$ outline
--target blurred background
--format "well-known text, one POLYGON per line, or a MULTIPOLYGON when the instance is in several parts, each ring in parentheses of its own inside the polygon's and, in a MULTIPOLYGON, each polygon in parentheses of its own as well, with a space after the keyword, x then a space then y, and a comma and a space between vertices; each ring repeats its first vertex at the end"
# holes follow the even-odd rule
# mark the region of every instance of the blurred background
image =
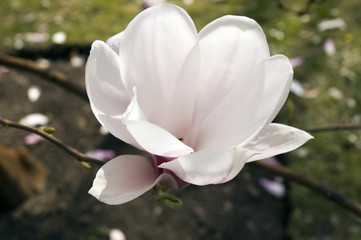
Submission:
MULTIPOLYGON (((287 191, 282 197, 272 195, 259 180, 266 177, 273 180, 273 176, 247 168, 231 183, 203 188, 189 187, 175 194, 184 200, 185 206, 175 213, 154 200, 150 194, 132 203, 117 207, 103 206, 86 193, 96 172, 96 167, 88 172, 66 154, 45 142, 26 147, 47 167, 48 176, 45 190, 28 200, 17 208, 0 213, 0 239, 107 239, 111 228, 121 229, 128 239, 241 239, 346 239, 361 239, 361 221, 354 215, 304 188, 294 184, 286 185, 287 191)), ((315 127, 360 124, 361 118, 361 0, 193 0, 170 1, 183 7, 193 19, 198 30, 213 20, 224 15, 242 15, 255 19, 262 27, 267 37, 272 55, 279 53, 289 57, 294 67, 295 79, 290 96, 276 121, 307 130, 315 127)), ((28 1, 24 0, 1 0, 0 5, 0 51, 36 61, 43 66, 54 68, 66 73, 80 86, 84 86, 84 66, 92 41, 103 40, 123 30, 142 8, 142 2, 129 0, 53 0, 28 1)), ((0 66, 0 116, 16 120, 34 112, 45 114, 56 129, 57 137, 85 152, 104 145, 104 141, 110 141, 116 153, 129 151, 128 147, 107 138, 98 133, 99 126, 91 113, 87 103, 30 74, 0 66), (27 90, 32 87, 36 87, 41 93, 39 100, 31 101, 27 90)), ((315 139, 285 157, 287 166, 333 187, 346 196, 361 202, 361 130, 313 133, 315 139)), ((24 145, 23 139, 26 134, 13 129, 0 128, 0 143, 12 147, 24 145)))

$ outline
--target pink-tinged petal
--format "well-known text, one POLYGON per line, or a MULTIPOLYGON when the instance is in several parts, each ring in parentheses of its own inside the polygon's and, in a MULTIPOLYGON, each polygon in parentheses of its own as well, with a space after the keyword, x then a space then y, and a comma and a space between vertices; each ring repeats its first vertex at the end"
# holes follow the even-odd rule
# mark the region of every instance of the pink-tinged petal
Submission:
POLYGON ((210 109, 208 113, 203 119, 199 117, 203 110, 201 105, 196 108, 195 113, 195 119, 192 126, 191 136, 185 138, 185 143, 191 146, 197 151, 208 148, 236 146, 240 144, 257 130, 260 126, 261 122, 254 118, 255 112, 259 109, 260 101, 260 96, 263 90, 263 76, 264 72, 262 65, 252 68, 248 74, 247 78, 242 78, 231 87, 226 95, 210 109))
POLYGON ((264 34, 260 26, 253 20, 247 17, 231 16, 226 16, 218 19, 207 25, 199 34, 199 43, 201 55, 200 78, 197 84, 197 102, 202 108, 204 112, 208 112, 225 96, 235 83, 243 78, 247 78, 249 73, 249 69, 253 69, 254 65, 266 58, 270 56, 267 42, 264 34))
MULTIPOLYGON (((243 122, 252 123, 247 116, 253 114, 258 107, 259 103, 259 95, 261 94, 264 83, 264 67, 262 62, 270 56, 266 38, 260 26, 254 20, 244 17, 230 16, 226 16, 216 20, 205 27, 199 34, 199 43, 201 59, 199 78, 197 84, 196 100, 191 135, 186 138, 191 144, 201 144, 200 148, 218 146, 220 142, 223 147, 225 143, 223 139, 229 139, 228 135, 237 135, 239 139, 237 143, 231 140, 229 142, 233 144, 238 144, 250 135, 253 130, 245 125, 240 130, 241 136, 234 134, 235 123, 242 127, 243 122), (218 140, 214 139, 210 140, 208 130, 210 125, 214 125, 213 130, 225 133, 218 140), (222 116, 225 112, 233 115, 242 114, 243 121, 240 122, 232 117, 229 118, 222 116), (225 118, 233 122, 224 124, 219 121, 226 122, 220 118, 225 118), (222 125, 219 129, 214 124, 222 125), (232 134, 227 131, 227 127, 231 130, 232 134), (208 121, 206 128, 204 121, 208 121), (237 114, 233 114, 235 110, 237 114)), ((219 134, 212 135, 218 138, 219 134)))
POLYGON ((196 94, 196 90, 195 86, 198 74, 199 74, 200 58, 199 44, 196 44, 190 52, 186 58, 180 74, 172 94, 172 99, 169 100, 169 107, 170 105, 168 120, 167 124, 164 128, 168 130, 175 136, 179 138, 185 138, 189 132, 193 123, 194 106, 196 94))
POLYGON ((286 189, 285 185, 281 182, 276 180, 271 180, 264 178, 260 178, 259 181, 260 185, 269 193, 275 197, 277 198, 281 198, 285 196, 286 189))
POLYGON ((222 149, 207 149, 175 159, 169 162, 163 163, 158 167, 162 168, 169 169, 185 182, 197 185, 218 184, 226 182, 234 178, 240 171, 249 158, 257 153, 249 150, 235 147, 236 148, 222 149))
POLYGON ((143 109, 141 109, 138 103, 137 98, 137 90, 134 86, 133 91, 134 95, 131 102, 128 107, 126 112, 122 115, 121 122, 125 126, 127 130, 135 141, 132 145, 142 149, 152 154, 161 156, 170 157, 177 157, 185 155, 193 152, 193 149, 186 145, 176 137, 170 133, 166 130, 159 126, 148 122, 146 118, 143 113, 143 109))
POLYGON ((140 107, 137 100, 138 96, 137 94, 137 90, 134 86, 133 91, 133 96, 131 101, 127 108, 127 110, 123 113, 122 118, 123 119, 127 121, 133 120, 136 121, 147 121, 146 117, 144 115, 143 111, 140 107))
POLYGON ((101 167, 97 173, 92 187, 89 191, 89 193, 99 200, 107 204, 113 205, 120 204, 133 200, 146 192, 156 185, 160 181, 168 182, 171 186, 176 186, 174 178, 168 174, 163 174, 159 176, 156 175, 153 167, 150 163, 149 160, 142 156, 134 155, 122 155, 111 160, 101 167))
POLYGON ((127 120, 123 119, 122 121, 126 126, 126 127, 129 132, 134 138, 141 148, 150 153, 157 155, 168 157, 176 157, 185 155, 193 152, 193 149, 186 145, 181 141, 170 133, 164 129, 158 126, 148 122, 144 121, 137 121, 127 120))
POLYGON ((292 80, 293 72, 292 67, 288 59, 282 55, 276 55, 257 64, 254 68, 250 69, 247 78, 242 78, 230 89, 228 94, 210 112, 200 125, 195 124, 193 129, 197 134, 196 149, 202 149, 207 147, 237 145, 243 146, 255 137, 263 127, 271 122, 277 114, 283 105, 288 95, 292 80), (194 128, 198 125, 198 129, 194 128))
POLYGON ((291 64, 289 60, 286 56, 282 55, 274 55, 265 61, 265 84, 263 90, 261 102, 261 107, 258 112, 258 117, 263 117, 264 113, 269 114, 268 119, 265 125, 273 121, 276 116, 284 104, 288 96, 292 82, 293 76, 293 69, 291 64))
POLYGON ((85 76, 87 93, 90 101, 91 108, 95 116, 102 125, 112 134, 118 138, 128 143, 132 144, 135 142, 124 126, 121 122, 121 118, 130 103, 130 99, 124 88, 121 77, 119 57, 117 55, 108 45, 101 41, 95 41, 92 46, 92 49, 86 65, 86 72, 85 76))
POLYGON ((29 133, 31 134, 26 135, 24 139, 25 144, 30 145, 32 145, 44 140, 42 137, 37 134, 33 133, 29 133))
POLYGON ((115 151, 114 151, 110 149, 95 149, 85 153, 89 156, 100 160, 107 161, 114 158, 116 155, 115 151))
POLYGON ((244 148, 261 153, 251 157, 248 162, 267 158, 273 156, 291 151, 299 147, 305 143, 309 140, 313 138, 311 135, 306 132, 293 127, 288 126, 280 124, 272 123, 267 126, 262 129, 262 130, 251 142, 244 146, 244 148))
POLYGON ((125 111, 130 99, 124 88, 121 75, 119 58, 115 52, 105 43, 101 41, 95 41, 92 45, 90 55, 87 61, 85 76, 87 93, 90 101, 93 105, 93 111, 96 116, 102 113, 113 116, 120 115, 125 111))
POLYGON ((283 55, 275 55, 263 61, 264 80, 261 93, 258 97, 259 101, 257 106, 249 117, 253 119, 243 127, 244 135, 251 133, 246 139, 242 139, 239 146, 244 146, 256 136, 264 127, 272 122, 284 104, 288 96, 292 82, 293 76, 293 68, 288 58, 283 55))
MULTIPOLYGON (((189 121, 192 115, 192 108, 188 111, 179 113, 178 109, 172 105, 173 99, 180 96, 173 94, 179 91, 178 87, 183 88, 189 88, 187 83, 183 85, 178 83, 179 77, 185 60, 188 54, 197 41, 197 34, 193 22, 184 10, 176 6, 168 4, 161 4, 143 11, 130 23, 124 32, 120 52, 122 74, 127 92, 131 94, 134 86, 138 89, 138 101, 146 117, 149 121, 162 127, 174 134, 178 131, 178 126, 184 127, 183 121, 189 121), (178 116, 178 121, 174 122, 169 116, 178 116)), ((192 92, 193 89, 186 89, 192 92)), ((192 78, 186 81, 192 81, 192 78)))
POLYGON ((122 46, 123 33, 125 32, 121 32, 113 36, 106 40, 106 44, 111 48, 112 48, 114 52, 118 55, 120 54, 119 51, 121 44, 122 46))

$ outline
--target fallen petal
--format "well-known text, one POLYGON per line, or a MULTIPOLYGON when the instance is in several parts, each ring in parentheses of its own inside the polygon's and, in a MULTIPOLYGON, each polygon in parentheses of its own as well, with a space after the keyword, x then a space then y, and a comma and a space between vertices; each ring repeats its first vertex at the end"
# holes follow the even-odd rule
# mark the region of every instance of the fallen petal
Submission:
POLYGON ((29 145, 33 145, 45 139, 42 138, 42 137, 37 134, 33 133, 26 135, 24 139, 25 144, 29 145))
POLYGON ((39 113, 32 113, 34 114, 30 114, 20 119, 19 122, 21 124, 34 127, 35 126, 42 126, 46 125, 49 121, 49 118, 43 114, 39 113))
POLYGON ((285 186, 282 182, 278 181, 274 181, 264 178, 260 178, 259 180, 259 184, 269 193, 275 197, 280 198, 284 197, 285 195, 286 190, 285 186))
POLYGON ((116 154, 113 150, 109 149, 96 149, 86 153, 88 156, 101 160, 106 161, 111 159, 115 157, 116 155, 116 154))
POLYGON ((28 89, 27 94, 30 101, 31 102, 36 102, 39 98, 41 95, 41 89, 39 87, 35 86, 32 86, 28 89))
POLYGON ((53 42, 57 44, 63 44, 67 41, 66 40, 67 37, 65 32, 58 32, 54 34, 53 33, 52 40, 53 42))

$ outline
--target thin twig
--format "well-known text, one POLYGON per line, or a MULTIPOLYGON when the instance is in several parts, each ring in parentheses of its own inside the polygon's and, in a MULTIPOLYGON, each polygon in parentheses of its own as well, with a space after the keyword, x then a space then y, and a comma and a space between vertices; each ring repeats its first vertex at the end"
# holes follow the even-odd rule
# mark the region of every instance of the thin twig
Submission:
POLYGON ((361 130, 361 125, 336 125, 334 126, 329 126, 317 127, 305 129, 305 131, 312 133, 321 132, 337 131, 350 130, 361 130))
MULTIPOLYGON (((295 172, 288 168, 280 166, 271 165, 261 161, 259 161, 248 165, 255 167, 265 170, 271 173, 282 177, 288 180, 299 184, 304 186, 313 191, 320 194, 324 197, 336 203, 343 208, 352 212, 360 217, 361 217, 361 205, 358 203, 345 197, 331 188, 326 186, 319 182, 301 174, 295 172)), ((35 133, 41 136, 64 150, 72 156, 79 161, 83 161, 88 162, 99 164, 104 164, 104 162, 94 158, 92 158, 84 154, 65 144, 56 138, 40 129, 26 126, 6 119, 0 117, 0 122, 3 126, 8 127, 12 127, 24 130, 35 133)))
MULTIPOLYGON (((61 87, 70 92, 76 95, 84 100, 89 101, 85 90, 82 88, 70 82, 68 77, 62 73, 58 71, 54 70, 49 70, 41 68, 40 66, 33 61, 0 53, 0 64, 11 67, 37 74, 46 80, 61 87)), ((330 131, 351 130, 357 130, 361 129, 361 125, 340 125, 336 126, 332 126, 316 127, 304 130, 311 133, 320 132, 330 131)))
POLYGON ((22 70, 32 73, 36 74, 47 80, 53 83, 69 92, 83 99, 84 100, 88 101, 86 91, 82 88, 72 83, 68 77, 60 71, 48 69, 41 68, 36 62, 30 60, 12 56, 0 52, 0 65, 11 67, 22 70))
POLYGON ((361 204, 357 202, 347 198, 333 189, 315 180, 301 174, 297 173, 286 167, 272 165, 268 163, 262 161, 258 161, 248 165, 265 170, 271 173, 282 177, 288 180, 299 184, 321 195, 325 198, 330 200, 334 202, 343 208, 355 214, 361 218, 361 204))
MULTIPOLYGON (((267 171, 271 173, 282 177, 290 181, 297 183, 306 187, 334 202, 345 209, 348 210, 361 217, 361 206, 360 204, 345 197, 331 188, 320 183, 306 176, 294 172, 290 169, 285 167, 271 165, 264 162, 256 162, 250 165, 267 171)), ((86 92, 81 88, 71 83, 67 77, 62 73, 54 70, 47 70, 40 67, 33 61, 6 55, 0 53, 0 64, 34 73, 39 75, 45 79, 86 100, 87 100, 86 92)), ((65 144, 56 138, 41 129, 26 126, 0 117, 0 123, 6 127, 13 127, 35 133, 41 136, 62 149, 79 161, 89 162, 103 165, 104 162, 88 156, 65 144)), ((343 126, 331 126, 312 128, 306 130, 306 131, 316 133, 314 132, 347 130, 356 130, 361 129, 361 125, 347 125, 343 126)))
POLYGON ((0 124, 4 126, 5 127, 11 127, 24 130, 30 132, 34 133, 40 136, 59 147, 76 159, 81 162, 87 162, 101 164, 106 163, 102 161, 88 156, 67 145, 58 139, 51 135, 47 133, 43 130, 39 128, 31 127, 23 125, 19 123, 8 120, 1 117, 0 118, 0 124))

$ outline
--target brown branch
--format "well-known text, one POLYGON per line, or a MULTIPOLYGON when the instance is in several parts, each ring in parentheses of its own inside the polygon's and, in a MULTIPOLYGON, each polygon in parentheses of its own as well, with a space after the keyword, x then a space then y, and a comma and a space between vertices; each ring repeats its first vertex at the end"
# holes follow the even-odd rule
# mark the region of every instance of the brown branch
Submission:
POLYGON ((333 189, 315 180, 301 174, 297 173, 286 167, 272 165, 262 161, 258 161, 249 165, 263 170, 264 170, 278 176, 280 176, 290 181, 294 182, 307 188, 334 202, 343 208, 361 217, 361 204, 345 197, 333 189))
POLYGON ((32 73, 36 74, 49 81, 64 89, 69 92, 83 99, 84 100, 88 101, 86 91, 82 88, 72 83, 66 75, 59 71, 49 69, 45 69, 39 66, 36 62, 29 60, 0 53, 0 65, 2 65, 22 70, 32 73))
POLYGON ((333 126, 329 126, 317 127, 305 129, 305 131, 312 133, 322 132, 331 131, 335 131, 352 130, 361 130, 361 125, 337 125, 333 126))
POLYGON ((101 164, 106 163, 102 161, 88 156, 65 144, 58 139, 51 135, 47 133, 43 130, 39 128, 36 128, 23 125, 19 123, 8 120, 1 117, 0 118, 0 124, 4 126, 5 127, 11 127, 24 130, 30 132, 34 133, 42 137, 55 145, 59 147, 76 159, 81 162, 87 162, 101 164))
MULTIPOLYGON (((313 191, 334 202, 345 209, 348 210, 361 217, 361 206, 359 203, 349 199, 340 194, 330 187, 326 186, 319 182, 301 174, 295 172, 288 168, 281 166, 277 166, 273 165, 260 161, 248 165, 258 168, 282 177, 290 181, 300 184, 313 191)), ((0 124, 6 127, 12 127, 24 130, 30 132, 35 133, 41 136, 52 143, 61 148, 72 156, 79 161, 84 162, 89 162, 99 164, 104 164, 104 162, 100 160, 90 157, 84 154, 65 144, 56 138, 42 130, 42 129, 30 127, 5 119, 0 117, 0 124)))

